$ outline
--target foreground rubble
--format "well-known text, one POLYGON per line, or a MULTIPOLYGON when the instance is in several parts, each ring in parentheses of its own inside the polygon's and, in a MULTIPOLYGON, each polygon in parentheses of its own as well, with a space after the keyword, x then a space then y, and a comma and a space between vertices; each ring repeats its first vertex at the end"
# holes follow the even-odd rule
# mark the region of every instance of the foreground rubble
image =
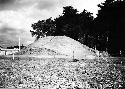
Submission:
POLYGON ((116 87, 120 86, 121 82, 121 76, 120 72, 112 67, 109 66, 111 66, 106 59, 96 59, 90 60, 86 59, 78 60, 79 61, 70 60, 62 58, 58 59, 49 59, 29 58, 21 58, 13 60, 12 61, 10 57, 9 59, 1 59, 0 62, 0 88, 24 88, 43 89, 96 89, 98 88, 103 89, 108 86, 112 87, 113 83, 114 84, 118 85, 114 87, 116 87))

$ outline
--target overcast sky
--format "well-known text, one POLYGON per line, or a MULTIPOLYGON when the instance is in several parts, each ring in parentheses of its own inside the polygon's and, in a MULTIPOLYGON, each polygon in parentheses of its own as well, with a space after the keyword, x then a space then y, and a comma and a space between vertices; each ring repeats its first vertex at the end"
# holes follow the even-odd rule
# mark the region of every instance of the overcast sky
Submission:
POLYGON ((62 14, 63 8, 64 6, 68 6, 70 5, 77 9, 77 10, 81 11, 84 9, 85 9, 93 14, 95 17, 99 8, 96 6, 105 0, 0 0, 0 46, 13 45, 17 44, 18 38, 20 34, 21 40, 21 41, 24 45, 28 45, 30 43, 34 41, 34 39, 31 35, 30 30, 32 30, 31 25, 31 24, 36 22, 39 20, 45 19, 51 17, 56 17, 61 14, 62 14))

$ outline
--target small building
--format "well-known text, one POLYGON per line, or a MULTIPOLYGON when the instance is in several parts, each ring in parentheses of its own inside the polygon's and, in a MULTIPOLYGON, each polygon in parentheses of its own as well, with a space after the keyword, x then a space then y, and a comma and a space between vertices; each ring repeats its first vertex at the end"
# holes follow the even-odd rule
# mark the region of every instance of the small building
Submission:
MULTIPOLYGON (((19 46, 17 45, 16 46, 12 46, 6 48, 8 49, 19 49, 19 46)), ((24 49, 22 48, 26 47, 22 44, 20 47, 20 49, 24 49)))
POLYGON ((0 47, 0 55, 9 55, 14 53, 19 52, 19 49, 16 48, 12 49, 7 49, 0 47))

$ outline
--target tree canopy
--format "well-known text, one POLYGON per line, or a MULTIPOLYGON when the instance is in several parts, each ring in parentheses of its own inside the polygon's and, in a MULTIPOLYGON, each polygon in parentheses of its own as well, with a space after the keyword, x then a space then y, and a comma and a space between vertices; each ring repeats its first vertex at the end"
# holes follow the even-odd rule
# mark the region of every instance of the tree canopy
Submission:
POLYGON ((98 11, 97 18, 94 19, 94 27, 96 32, 98 32, 101 38, 104 39, 104 43, 102 40, 102 44, 104 45, 100 46, 101 51, 105 49, 103 47, 107 48, 105 47, 107 46, 108 48, 110 53, 112 53, 116 55, 118 55, 120 50, 122 50, 122 52, 124 52, 125 42, 123 42, 123 38, 125 38, 125 30, 124 32, 125 27, 124 22, 125 24, 125 1, 123 0, 107 0, 103 3, 98 5, 99 8, 100 6, 100 10, 98 11), (106 43, 106 37, 108 37, 109 38, 108 43, 106 43), (105 42, 105 46, 104 44, 105 42), (102 47, 103 49, 101 49, 102 47))
POLYGON ((40 20, 36 23, 32 24, 32 26, 33 30, 31 30, 32 36, 36 36, 36 39, 38 39, 45 36, 45 35, 48 36, 62 36, 64 35, 72 38, 76 40, 78 40, 83 43, 85 43, 87 44, 87 40, 86 43, 85 40, 83 42, 83 38, 85 39, 85 36, 87 39, 87 36, 84 35, 88 35, 90 31, 91 25, 90 27, 91 23, 92 25, 93 17, 91 13, 86 11, 87 10, 83 10, 83 12, 79 13, 78 13, 77 9, 75 9, 71 6, 65 6, 67 7, 63 7, 63 11, 62 15, 61 15, 53 20, 50 18, 45 20, 41 20, 40 22, 40 20))
POLYGON ((55 33, 56 27, 55 22, 51 19, 53 18, 48 18, 50 19, 42 20, 40 22, 40 20, 36 23, 32 24, 32 26, 30 26, 34 29, 32 30, 30 30, 30 31, 32 35, 32 36, 36 36, 36 40, 42 37, 53 35, 55 33))

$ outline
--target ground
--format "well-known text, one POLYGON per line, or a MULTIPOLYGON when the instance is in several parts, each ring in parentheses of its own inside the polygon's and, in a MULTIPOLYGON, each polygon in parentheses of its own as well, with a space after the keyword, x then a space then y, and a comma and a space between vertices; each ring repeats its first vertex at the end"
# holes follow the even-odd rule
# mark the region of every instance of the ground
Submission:
POLYGON ((123 84, 121 71, 118 70, 118 66, 117 68, 111 63, 112 62, 102 58, 98 59, 94 59, 90 60, 86 59, 78 60, 69 60, 62 58, 46 58, 40 58, 26 57, 20 58, 18 57, 13 60, 12 57, 1 57, 0 60, 0 88, 25 88, 44 89, 79 89, 77 88, 84 89, 98 89, 98 88, 102 89, 106 89, 106 87, 110 87, 112 89, 111 87, 118 87, 122 87, 123 84))

